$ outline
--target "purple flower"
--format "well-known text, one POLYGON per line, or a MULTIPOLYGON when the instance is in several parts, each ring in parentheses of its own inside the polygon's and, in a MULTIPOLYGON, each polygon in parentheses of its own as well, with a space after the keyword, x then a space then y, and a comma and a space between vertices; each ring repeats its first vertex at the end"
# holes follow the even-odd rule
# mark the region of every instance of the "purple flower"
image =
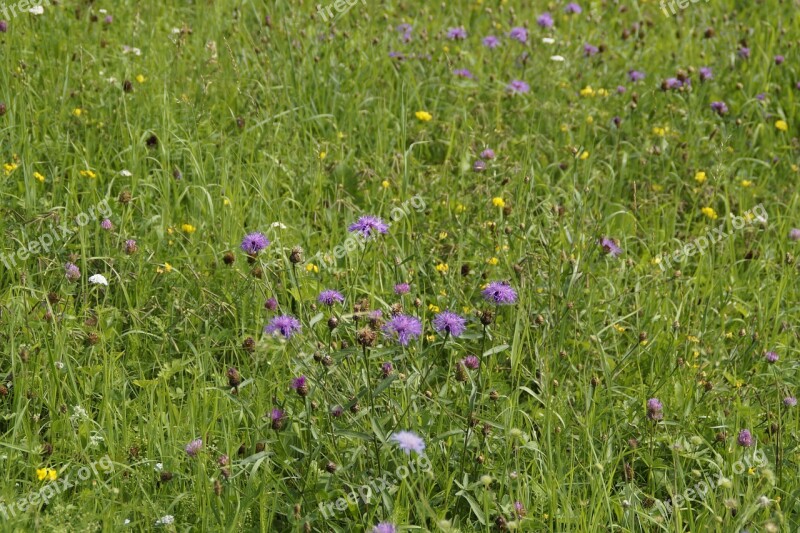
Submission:
POLYGON ((504 282, 490 282, 481 293, 485 300, 499 305, 512 304, 516 302, 517 298, 517 293, 511 286, 504 282))
POLYGON ((307 380, 306 376, 302 375, 298 377, 293 379, 290 386, 293 390, 297 390, 302 388, 307 387, 307 380))
POLYGON ((628 73, 629 78, 631 82, 635 82, 643 80, 645 78, 645 74, 643 72, 635 70, 630 70, 628 73))
POLYGON ((728 113, 728 107, 724 102, 720 101, 716 101, 711 103, 710 108, 716 112, 721 116, 728 113))
POLYGON ((612 120, 613 124, 618 128, 620 127, 622 119, 618 116, 615 116, 612 120))
POLYGON ((507 86, 507 90, 513 94, 520 94, 529 93, 530 87, 526 82, 519 80, 512 80, 507 86))
POLYGON ((367 215, 361 217, 354 223, 348 227, 348 231, 353 232, 357 232, 361 234, 363 238, 368 239, 378 233, 383 234, 387 234, 389 227, 381 218, 371 215, 367 215))
POLYGON ((452 73, 458 77, 469 79, 474 79, 474 75, 467 69, 455 69, 452 73))
POLYGON ((657 421, 663 419, 663 406, 661 402, 656 398, 652 398, 647 401, 647 417, 651 420, 657 421))
POLYGON ((746 429, 742 429, 738 435, 737 441, 739 445, 744 447, 748 447, 752 446, 753 442, 753 438, 751 432, 746 429))
POLYGON ((0 20, 0 33, 6 33, 8 28, 8 24, 6 20, 0 20))
POLYGON ((582 13, 582 8, 577 3, 571 2, 565 8, 565 13, 570 14, 578 14, 582 13))
POLYGON ((766 94, 764 93, 758 93, 755 98, 760 101, 764 101, 766 98, 766 94))
POLYGON ((457 27, 449 28, 447 34, 447 38, 454 40, 462 40, 466 39, 467 35, 467 31, 463 27, 457 27))
POLYGON ((485 160, 491 160, 495 158, 496 156, 495 152, 490 148, 486 148, 480 153, 480 157, 485 160))
POLYGON ((79 269, 74 263, 69 262, 65 264, 65 276, 67 280, 72 282, 76 281, 80 278, 81 274, 79 269))
POLYGON ((779 357, 777 353, 773 351, 769 351, 765 353, 765 358, 768 363, 774 363, 778 361, 779 357))
POLYGON ((528 32, 526 28, 522 27, 513 27, 509 33, 509 38, 510 38, 524 44, 528 42, 528 32))
POLYGON ((586 43, 585 43, 583 47, 584 55, 586 57, 590 57, 597 54, 599 52, 599 48, 590 44, 586 43))
POLYGON ((397 27, 397 31, 403 34, 401 38, 403 42, 411 42, 411 34, 413 27, 409 24, 405 23, 401 24, 397 27))
POLYGON ((748 47, 740 46, 737 52, 740 57, 744 59, 749 59, 750 55, 750 50, 748 47))
POLYGON ((496 36, 490 35, 489 35, 482 40, 482 44, 488 48, 493 49, 499 46, 500 45, 500 41, 499 40, 496 36))
POLYGON ((540 27, 548 29, 552 27, 554 23, 554 20, 549 12, 542 13, 537 19, 537 23, 540 27))
POLYGON ((285 412, 278 408, 273 408, 270 412, 271 427, 276 430, 278 430, 282 428, 285 417, 285 412))
POLYGON ((198 438, 188 443, 185 447, 185 451, 190 457, 195 458, 202 447, 203 443, 202 439, 198 438))
POLYGON ((335 406, 331 409, 331 415, 335 418, 337 418, 341 417, 344 411, 343 407, 339 405, 335 406))
POLYGON ((264 308, 268 311, 273 311, 277 308, 278 304, 277 300, 273 297, 267 299, 264 305, 264 308))
POLYGON ((666 90, 678 89, 684 85, 679 79, 675 78, 668 78, 663 82, 662 87, 666 90))
POLYGON ((785 59, 783 55, 777 55, 774 57, 774 61, 776 65, 781 65, 784 61, 785 59))
POLYGON ((333 290, 325 290, 320 293, 318 297, 318 301, 323 304, 328 306, 332 306, 338 303, 344 302, 344 296, 337 291, 333 290))
POLYGON ((473 164, 473 170, 477 172, 480 172, 485 170, 486 168, 486 164, 483 160, 479 159, 477 159, 473 164))
POLYGON ((105 24, 110 24, 113 22, 113 18, 112 15, 107 15, 104 20, 105 24))
POLYGON ((393 441, 408 455, 413 451, 420 455, 424 453, 425 444, 422 438, 412 432, 406 431, 401 431, 393 434, 390 438, 393 441))
POLYGON ((372 529, 372 533, 396 533, 396 527, 392 523, 386 522, 380 522, 372 529))
POLYGON ((131 255, 137 251, 137 244, 135 240, 131 239, 125 241, 125 250, 126 254, 131 255))
POLYGON ((789 233, 789 238, 794 241, 800 241, 800 229, 796 228, 793 228, 789 233))
POLYGON ((713 73, 711 68, 707 67, 701 67, 699 70, 699 77, 701 82, 713 79, 713 73))
POLYGON ((478 369, 480 362, 477 356, 473 355, 468 355, 462 360, 462 364, 467 368, 474 370, 478 369))
POLYGON ((107 218, 102 221, 100 225, 102 229, 107 230, 112 230, 113 228, 113 224, 110 219, 107 219, 107 218))
POLYGON ((399 283, 394 286, 394 290, 395 294, 400 295, 407 294, 410 290, 410 285, 407 283, 399 283))
POLYGON ((393 366, 391 362, 384 362, 381 366, 382 374, 385 376, 389 376, 393 371, 393 366))
POLYGON ((422 332, 422 324, 417 318, 407 315, 399 314, 383 326, 384 333, 388 336, 397 338, 398 342, 403 346, 407 346, 410 340, 419 336, 422 332))
POLYGON ((603 250, 603 252, 613 257, 617 257, 621 255, 623 251, 613 240, 607 237, 603 237, 599 242, 603 250))
POLYGON ((246 253, 250 255, 255 255, 268 246, 270 243, 266 236, 259 232, 253 232, 244 237, 241 244, 241 249, 246 253))
POLYGON ((454 337, 459 337, 465 330, 466 319, 450 311, 444 311, 436 315, 432 322, 434 329, 441 333, 449 334, 454 337))
POLYGON ((624 94, 627 90, 625 86, 619 85, 616 90, 617 93, 620 94, 624 94))
POLYGON ((797 404, 797 399, 794 397, 791 396, 784 398, 783 403, 786 407, 795 407, 797 404))
POLYGON ((278 332, 286 338, 290 338, 295 332, 299 332, 301 329, 301 323, 295 318, 289 315, 281 315, 272 319, 268 325, 264 329, 265 333, 273 334, 278 332))

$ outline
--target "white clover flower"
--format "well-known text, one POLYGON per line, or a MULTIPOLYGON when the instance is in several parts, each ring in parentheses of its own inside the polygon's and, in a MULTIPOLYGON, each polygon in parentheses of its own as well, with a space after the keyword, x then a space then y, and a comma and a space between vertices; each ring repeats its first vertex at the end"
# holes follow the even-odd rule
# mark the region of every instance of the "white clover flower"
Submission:
POLYGON ((108 286, 108 282, 107 280, 103 275, 99 274, 94 274, 96 275, 93 275, 88 279, 89 283, 94 284, 108 286))
POLYGON ((156 471, 161 471, 163 468, 163 463, 159 462, 157 463, 156 463, 155 467, 154 467, 156 471))
POLYGON ((553 44, 555 43, 555 39, 547 37, 543 38, 542 39, 542 43, 547 44, 553 44))
POLYGON ((39 5, 40 6, 34 6, 29 9, 29 13, 36 15, 41 15, 45 12, 43 6, 39 5))
POLYGON ((550 57, 551 61, 562 62, 566 59, 562 56, 558 55, 555 55, 550 57))
POLYGON ((286 229, 287 227, 287 226, 280 222, 273 222, 270 227, 282 229, 286 229))
POLYGON ((166 525, 174 523, 174 516, 172 515, 166 515, 157 520, 155 525, 166 525))
POLYGON ((129 170, 125 169, 124 169, 119 172, 120 177, 121 176, 126 177, 131 177, 132 175, 132 174, 129 170))

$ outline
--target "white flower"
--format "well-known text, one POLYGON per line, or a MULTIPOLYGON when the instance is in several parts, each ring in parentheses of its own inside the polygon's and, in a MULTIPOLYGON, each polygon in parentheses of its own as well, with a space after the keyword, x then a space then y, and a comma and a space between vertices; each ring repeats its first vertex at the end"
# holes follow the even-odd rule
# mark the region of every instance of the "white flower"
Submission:
POLYGON ((285 229, 287 228, 287 226, 280 222, 273 222, 271 226, 274 228, 285 229))
POLYGON ((127 525, 130 524, 130 519, 125 519, 123 523, 123 525, 127 525))
POLYGON ((107 10, 102 8, 98 10, 99 12, 99 13, 103 14, 107 14, 107 10))
POLYGON ((107 280, 103 275, 99 274, 94 274, 96 275, 93 275, 88 279, 89 283, 102 285, 107 286, 108 286, 108 282, 107 280))
POLYGON ((134 47, 130 47, 126 45, 123 45, 123 53, 125 54, 129 53, 133 53, 134 55, 139 56, 141 55, 141 50, 138 48, 134 47))
POLYGON ((542 43, 547 44, 554 44, 555 42, 556 41, 552 38, 544 37, 546 38, 542 38, 542 43))
POLYGON ((40 6, 35 6, 29 9, 29 13, 36 15, 41 15, 45 12, 43 6, 39 5, 40 6))
POLYGON ((125 169, 124 169, 120 171, 119 174, 124 177, 131 177, 132 175, 132 174, 129 170, 125 169))
POLYGON ((170 515, 165 515, 158 520, 156 521, 156 525, 165 525, 174 523, 174 516, 170 515))
POLYGON ((160 463, 156 463, 155 468, 156 471, 161 471, 163 468, 163 463, 159 462, 160 463))
POLYGON ((562 62, 566 59, 562 56, 558 55, 554 55, 549 58, 553 61, 562 62))
POLYGON ((64 368, 64 363, 60 361, 56 361, 54 364, 57 369, 60 370, 64 368))

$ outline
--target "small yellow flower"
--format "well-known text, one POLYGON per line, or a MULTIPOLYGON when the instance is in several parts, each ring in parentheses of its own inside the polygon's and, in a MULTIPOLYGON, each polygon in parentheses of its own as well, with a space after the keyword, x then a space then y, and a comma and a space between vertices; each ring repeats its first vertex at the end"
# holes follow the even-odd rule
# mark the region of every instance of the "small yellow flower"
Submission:
POLYGON ((566 132, 569 130, 569 126, 566 124, 561 124, 560 129, 561 132, 566 132))
POLYGON ((468 314, 471 312, 471 308, 468 306, 461 307, 464 314, 468 314))
POLYGON ((748 470, 748 474, 751 475, 755 474, 756 470, 755 467, 750 467, 748 470))
POLYGON ((493 198, 492 202, 494 206, 502 208, 505 207, 505 203, 502 197, 496 197, 494 198, 493 198))
POLYGON ((197 228, 190 224, 186 223, 185 223, 183 224, 182 224, 181 228, 184 233, 191 234, 195 232, 197 228))
POLYGON ((146 80, 144 76, 140 74, 135 77, 136 81, 141 84, 145 82, 146 80))
POLYGON ((784 132, 788 130, 788 123, 783 120, 779 120, 775 123, 775 127, 780 131, 784 131, 784 132))
POLYGON ((799 166, 796 164, 792 164, 791 166, 791 170, 794 172, 796 172, 800 171, 800 166, 799 166))
POLYGON ((449 53, 449 46, 445 45, 443 47, 443 52, 445 53, 449 53))
POLYGON ((311 263, 308 263, 305 268, 306 268, 306 271, 310 273, 311 272, 318 273, 319 271, 319 267, 311 263))
POLYGON ((695 175, 694 177, 695 181, 696 181, 701 184, 705 182, 707 178, 707 174, 703 171, 698 171, 695 175))
POLYGON ((86 169, 88 170, 81 170, 79 174, 83 177, 87 177, 91 179, 94 179, 98 176, 91 170, 86 169))
POLYGON ((13 163, 7 163, 3 165, 4 170, 6 175, 10 175, 12 172, 18 168, 18 164, 11 162, 13 163))
POLYGON ((161 266, 157 267, 157 273, 161 274, 162 273, 167 273, 172 272, 173 268, 170 264, 165 262, 162 269, 162 267, 161 266))
POLYGON ((390 184, 391 183, 387 180, 383 180, 385 181, 382 181, 381 185, 384 189, 389 188, 390 184))
POLYGON ((594 120, 592 116, 588 116, 586 119, 586 123, 589 124, 593 124, 594 120))
POLYGON ((444 290, 440 290, 440 293, 439 291, 440 296, 445 297, 447 296, 447 292, 444 290))
POLYGON ((494 266, 498 264, 499 262, 499 261, 497 257, 492 257, 487 260, 487 262, 488 264, 494 266))
POLYGON ((646 345, 650 342, 646 339, 641 341, 638 343, 642 346, 648 346, 646 345))
POLYGON ((326 158, 327 154, 325 151, 320 151, 318 155, 320 160, 324 160, 326 158))
POLYGON ((223 201, 223 205, 225 206, 229 206, 231 205, 231 201, 227 198, 224 198, 223 201))
POLYGON ((704 215, 712 220, 717 220, 718 216, 716 212, 713 208, 709 207, 704 207, 700 210, 704 215))
POLYGON ((653 183, 651 187, 654 192, 659 192, 663 191, 664 187, 662 185, 653 183))
POLYGON ((604 97, 609 95, 609 94, 608 90, 604 88, 601 88, 597 90, 597 94, 598 96, 602 96, 604 97))
POLYGON ((432 115, 429 113, 425 111, 417 111, 415 114, 416 118, 420 121, 425 122, 432 120, 432 115))
POLYGON ((38 480, 41 481, 46 479, 50 481, 55 481, 57 478, 57 470, 50 468, 44 468, 42 469, 37 469, 36 472, 38 480))
POLYGON ((433 334, 430 334, 426 336, 426 340, 429 342, 434 342, 436 338, 433 334))
POLYGON ((652 133, 657 136, 663 137, 666 135, 668 128, 664 127, 655 127, 652 129, 652 133))
POLYGON ((750 180, 742 180, 741 182, 741 186, 747 188, 747 187, 751 187, 753 184, 754 183, 750 180))
POLYGON ((337 138, 340 140, 344 139, 345 135, 343 132, 339 131, 338 133, 337 131, 337 138))
POLYGON ((691 335, 687 335, 687 339, 688 341, 693 343, 696 344, 700 342, 700 340, 698 337, 691 335))
POLYGON ((464 205, 459 203, 456 207, 455 210, 457 214, 463 213, 466 209, 464 205))
POLYGON ((439 238, 440 240, 444 240, 448 236, 448 232, 444 231, 441 231, 439 234, 439 238))
POLYGON ((171 235, 173 234, 174 230, 172 227, 168 227, 167 229, 167 233, 171 235))
POLYGON ((45 177, 41 174, 38 172, 34 172, 34 175, 33 173, 34 178, 40 182, 44 182, 45 181, 45 177))
POLYGON ((733 337, 733 333, 731 332, 726 332, 725 334, 725 338, 728 339, 732 339, 733 337))
POLYGON ((435 267, 437 271, 441 273, 445 273, 449 270, 449 266, 445 263, 439 263, 435 267))
POLYGON ((429 304, 428 309, 430 311, 434 313, 438 313, 440 312, 440 308, 437 306, 433 304, 429 304))
POLYGON ((621 333, 625 331, 627 329, 617 324, 613 324, 614 329, 618 332, 621 333))
POLYGON ((581 161, 582 160, 587 160, 590 155, 591 154, 587 151, 583 151, 580 156, 581 161))
POLYGON ((651 264, 656 265, 660 264, 662 260, 660 256, 653 257, 650 261, 651 264))
POLYGON ((79 117, 82 115, 83 111, 81 108, 75 108, 73 111, 73 115, 77 117, 79 117))
POLYGON ((580 95, 584 97, 591 97, 595 95, 595 91, 593 90, 591 86, 587 86, 580 91, 580 95))

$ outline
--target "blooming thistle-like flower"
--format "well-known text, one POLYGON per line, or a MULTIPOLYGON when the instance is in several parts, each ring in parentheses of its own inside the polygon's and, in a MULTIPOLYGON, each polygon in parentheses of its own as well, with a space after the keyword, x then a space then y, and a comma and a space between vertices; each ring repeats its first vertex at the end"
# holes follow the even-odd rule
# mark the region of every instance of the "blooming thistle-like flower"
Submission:
POLYGON ((728 107, 724 102, 720 101, 715 101, 710 104, 711 109, 721 116, 728 113, 728 107))
POLYGON ((661 402, 656 398, 652 398, 647 401, 647 417, 651 420, 657 421, 663 419, 663 406, 661 402))
POLYGON ((743 59, 749 59, 750 55, 750 50, 749 48, 741 45, 737 51, 737 54, 743 59))
POLYGON ((681 88, 683 86, 683 82, 677 78, 669 78, 665 80, 662 84, 662 90, 672 90, 681 88))
POLYGON ((393 434, 390 438, 393 441, 408 455, 413 451, 420 455, 424 453, 425 448, 425 444, 422 438, 412 432, 406 431, 401 431, 393 434))
POLYGON ((482 44, 488 48, 492 49, 496 48, 500 45, 500 41, 497 37, 493 35, 489 35, 482 40, 482 44))
POLYGON ((372 533, 396 533, 396 528, 394 524, 387 522, 381 522, 372 528, 372 533))
POLYGON ((395 294, 399 295, 403 295, 409 293, 410 289, 410 285, 407 283, 399 283, 394 286, 394 290, 395 294))
POLYGON ((8 28, 8 24, 6 20, 0 20, 0 33, 6 33, 8 28))
POLYGON ((798 228, 792 228, 794 229, 790 230, 789 235, 790 240, 795 241, 800 241, 800 229, 798 228))
POLYGON ((769 351, 765 353, 765 358, 768 363, 774 363, 778 361, 779 357, 777 353, 773 351, 769 351))
POLYGON ((432 322, 434 329, 440 333, 448 334, 454 337, 458 337, 465 331, 466 319, 450 311, 443 311, 435 316, 432 322))
POLYGON ((510 30, 508 37, 512 39, 517 41, 523 44, 526 44, 528 40, 528 32, 526 28, 522 27, 515 27, 510 30))
POLYGON ((125 252, 127 255, 131 255, 135 253, 138 249, 136 240, 130 239, 125 241, 125 252))
POLYGON ((278 306, 278 302, 273 296, 265 301, 264 308, 268 311, 274 311, 278 306))
POLYGON ((600 239, 599 243, 603 250, 603 252, 613 257, 617 257, 621 255, 623 251, 613 240, 607 237, 604 237, 600 239))
POLYGON ((713 73, 711 68, 707 67, 701 67, 699 70, 699 77, 701 82, 702 82, 713 79, 713 73))
POLYGON ((588 43, 585 43, 583 47, 584 56, 586 57, 590 57, 595 55, 599 52, 599 48, 588 43))
POLYGON ((643 80, 645 78, 645 74, 643 72, 635 70, 631 70, 628 72, 628 76, 631 82, 635 82, 643 80))
POLYGON ((570 14, 578 14, 582 13, 582 8, 577 3, 571 2, 564 9, 565 13, 570 14))
POLYGON ((272 334, 279 332, 283 336, 288 339, 295 333, 301 331, 301 323, 295 318, 289 315, 283 315, 273 318, 265 328, 265 333, 272 334))
POLYGON ((111 220, 106 218, 102 221, 100 225, 102 229, 109 231, 113 229, 113 224, 111 220))
POLYGON ((296 391, 299 396, 304 397, 308 395, 309 389, 307 380, 306 376, 302 375, 293 379, 290 386, 292 389, 296 391))
POLYGON ((784 406, 789 407, 795 407, 797 404, 797 400, 794 396, 790 396, 785 398, 784 398, 783 402, 784 406))
POLYGON ((384 377, 386 377, 392 374, 393 370, 393 366, 391 362, 384 362, 381 366, 381 370, 384 377))
POLYGON ((480 365, 480 362, 478 357, 474 355, 467 355, 461 362, 465 367, 474 370, 478 369, 480 365))
POLYGON ((253 232, 244 237, 241 244, 241 249, 246 253, 252 256, 256 255, 262 250, 267 247, 270 243, 266 236, 259 232, 253 232))
POLYGON ((784 61, 785 59, 783 55, 776 55, 774 58, 775 65, 781 65, 784 61))
POLYGON ((467 69, 455 69, 452 73, 458 77, 468 79, 474 79, 474 75, 467 69))
POLYGON ((490 148, 486 148, 480 153, 480 157, 485 160, 491 160, 495 158, 496 156, 495 152, 490 148))
POLYGON ((72 282, 76 281, 80 278, 81 274, 79 269, 74 263, 69 262, 65 264, 65 276, 68 281, 72 282))
POLYGON ((524 94, 530 92, 530 86, 526 82, 519 80, 512 80, 507 86, 507 90, 512 94, 524 94))
POLYGON ((473 164, 473 171, 477 172, 481 172, 485 170, 486 168, 486 164, 483 160, 479 159, 477 159, 473 164))
POLYGON ((332 306, 338 303, 344 303, 344 296, 336 290, 325 290, 320 293, 318 297, 318 301, 323 304, 328 306, 332 306))
POLYGON ((499 305, 505 305, 515 303, 517 299, 517 293, 510 285, 504 282, 499 281, 489 283, 481 293, 484 299, 489 302, 499 305))
POLYGON ((369 239, 377 234, 386 234, 389 229, 388 225, 380 218, 372 215, 366 215, 361 217, 354 223, 348 227, 348 231, 360 233, 364 239, 369 239))
POLYGON ((191 441, 185 447, 185 451, 189 457, 194 458, 197 456, 198 452, 202 449, 203 443, 202 439, 198 438, 191 441))
POLYGON ((451 40, 463 40, 467 38, 467 34, 466 30, 462 27, 455 27, 449 28, 447 34, 447 38, 451 40))
POLYGON ((551 14, 548 12, 546 12, 537 17, 537 24, 541 27, 547 29, 552 28, 554 21, 551 14))
POLYGON ((751 433, 748 429, 742 429, 738 435, 737 441, 740 446, 744 447, 748 447, 752 446, 753 442, 753 437, 751 433))
POLYGON ((402 346, 407 346, 411 340, 422 334, 422 324, 417 318, 407 315, 400 314, 393 318, 383 326, 384 333, 388 336, 396 339, 402 346))

